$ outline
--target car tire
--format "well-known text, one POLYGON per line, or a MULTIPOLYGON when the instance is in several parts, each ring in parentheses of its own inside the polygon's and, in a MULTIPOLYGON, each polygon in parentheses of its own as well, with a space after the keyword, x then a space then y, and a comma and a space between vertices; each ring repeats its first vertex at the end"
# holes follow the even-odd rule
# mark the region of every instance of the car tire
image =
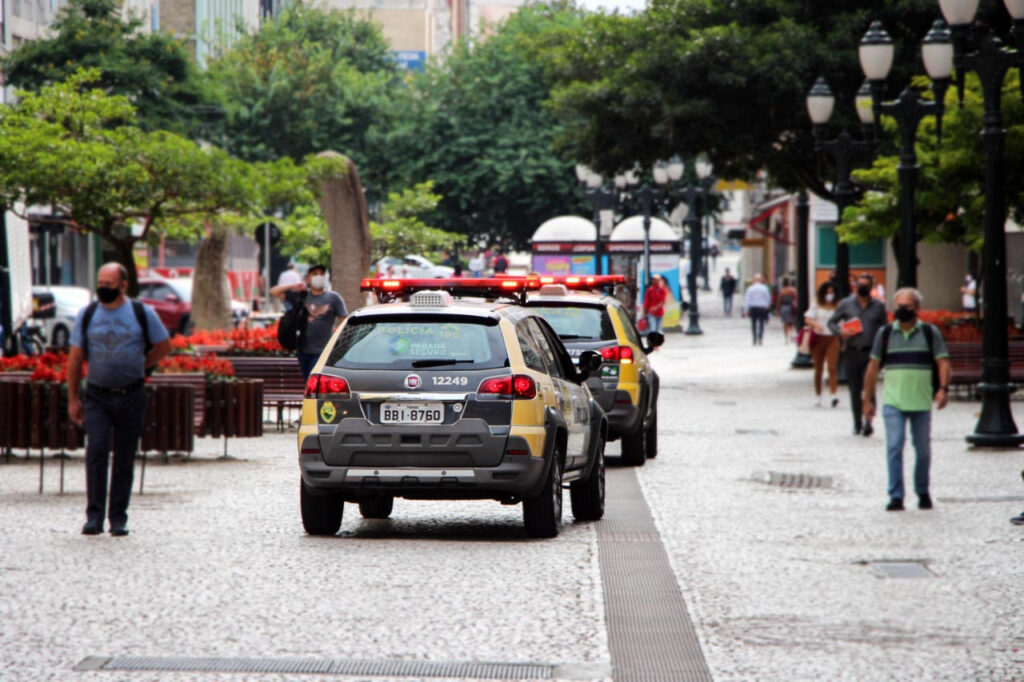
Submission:
POLYGON ((647 459, 655 459, 658 454, 657 412, 656 406, 646 430, 646 455, 647 459))
POLYGON ((648 431, 646 423, 642 422, 635 432, 628 434, 624 434, 621 439, 621 460, 623 464, 630 466, 643 466, 647 457, 647 435, 648 431))
POLYGON ((70 339, 70 333, 67 327, 63 323, 55 326, 51 334, 51 345, 58 348, 64 348, 68 347, 70 339))
POLYGON ((359 508, 361 516, 368 519, 385 519, 389 517, 393 511, 394 497, 389 495, 368 498, 359 502, 359 508))
POLYGON ((589 476, 584 480, 573 482, 570 486, 570 495, 572 512, 575 519, 581 521, 594 521, 599 520, 603 517, 605 504, 605 464, 604 455, 605 443, 602 436, 598 441, 594 455, 595 459, 589 476))
POLYGON ((558 535, 562 516, 562 455, 557 447, 552 454, 552 461, 548 470, 547 477, 541 490, 537 496, 529 498, 523 500, 523 515, 526 531, 529 536, 535 538, 551 538, 558 535))
POLYGON ((307 534, 318 536, 334 536, 340 528, 343 514, 344 502, 340 496, 333 494, 316 494, 310 491, 304 482, 301 485, 300 502, 301 514, 303 526, 307 534))

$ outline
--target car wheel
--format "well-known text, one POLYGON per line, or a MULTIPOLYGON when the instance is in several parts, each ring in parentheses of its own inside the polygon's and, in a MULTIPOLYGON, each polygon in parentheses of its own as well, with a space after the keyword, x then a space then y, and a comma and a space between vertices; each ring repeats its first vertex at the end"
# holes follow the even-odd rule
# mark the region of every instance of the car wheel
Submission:
POLYGON ((557 447, 553 453, 553 457, 542 491, 535 497, 523 500, 523 509, 524 523, 528 536, 535 538, 550 538, 558 535, 562 514, 562 454, 557 447))
POLYGON ((595 450, 595 459, 590 474, 587 479, 570 484, 570 492, 571 506, 574 518, 581 521, 593 521, 601 519, 604 513, 605 497, 605 467, 604 454, 605 444, 603 437, 598 440, 595 450))
POLYGON ((344 502, 339 496, 332 494, 315 494, 309 490, 304 482, 301 485, 300 504, 303 527, 308 534, 331 536, 335 535, 340 528, 343 514, 344 502))
POLYGON ((643 466, 646 460, 647 454, 647 435, 648 431, 645 423, 642 423, 632 434, 624 434, 621 439, 621 459, 624 464, 631 466, 643 466))
POLYGON ((365 499, 359 502, 359 509, 362 517, 369 519, 387 519, 393 511, 394 497, 389 495, 365 499))
POLYGON ((655 408, 650 421, 647 427, 646 440, 646 458, 653 459, 657 457, 658 453, 657 415, 657 408, 655 408))
POLYGON ((61 324, 55 326, 51 335, 51 345, 60 348, 66 348, 69 344, 70 333, 65 325, 61 324))

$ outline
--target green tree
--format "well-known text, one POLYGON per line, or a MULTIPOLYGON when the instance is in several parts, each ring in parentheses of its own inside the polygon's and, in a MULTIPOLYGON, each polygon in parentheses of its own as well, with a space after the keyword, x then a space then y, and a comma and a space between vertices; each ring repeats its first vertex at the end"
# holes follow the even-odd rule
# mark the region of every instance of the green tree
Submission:
POLYGON ((504 20, 485 41, 457 43, 445 59, 429 66, 426 73, 414 79, 403 102, 406 111, 387 147, 396 171, 390 176, 392 187, 405 187, 429 178, 442 196, 435 218, 437 226, 446 230, 489 239, 508 239, 521 246, 543 221, 555 215, 580 210, 572 160, 556 152, 553 141, 567 129, 544 105, 550 94, 535 44, 546 31, 558 28, 570 31, 582 21, 582 13, 565 6, 530 5, 504 20))
POLYGON ((352 159, 372 186, 380 187, 381 169, 387 162, 379 152, 380 129, 389 125, 392 94, 401 84, 387 42, 377 25, 348 11, 319 8, 296 2, 256 31, 243 36, 226 53, 210 62, 209 71, 225 108, 224 137, 228 150, 242 158, 259 162, 285 157, 300 161, 309 155, 333 148, 352 159))
POLYGON ((186 134, 198 134, 206 124, 205 118, 216 112, 205 89, 204 81, 183 43, 166 33, 140 31, 143 21, 136 17, 122 18, 122 3, 117 0, 71 0, 58 13, 51 27, 50 37, 25 42, 0 61, 7 83, 26 90, 37 91, 48 84, 65 80, 82 68, 96 68, 99 74, 95 86, 109 93, 127 96, 135 106, 139 126, 146 130, 164 129, 186 134))
MULTIPOLYGON (((983 228, 985 195, 983 146, 978 134, 982 127, 983 105, 980 82, 970 73, 966 82, 964 108, 958 107, 956 91, 952 89, 946 95, 942 143, 938 143, 934 119, 930 117, 921 122, 916 147, 921 173, 915 199, 915 212, 918 241, 962 244, 979 251, 983 243, 983 228)), ((897 174, 898 156, 886 155, 876 159, 871 168, 855 171, 854 178, 869 189, 859 203, 846 209, 839 233, 844 242, 858 243, 878 238, 892 239, 895 253, 899 254, 900 220, 898 209, 899 186, 897 174)), ((1006 198, 1010 218, 1024 223, 1024 105, 1021 101, 1019 75, 1013 70, 1004 81, 1002 102, 1005 126, 1008 132, 1005 159, 1006 198)), ((889 119, 883 119, 883 129, 894 145, 898 134, 895 123, 889 119)), ((922 78, 917 81, 917 86, 924 86, 927 80, 922 78)))
MULTIPOLYGON (((555 31, 546 36, 543 53, 550 77, 556 82, 551 101, 569 124, 559 139, 570 154, 605 172, 629 168, 635 160, 645 164, 677 153, 685 157, 707 152, 720 176, 747 178, 766 168, 773 183, 790 188, 807 187, 824 196, 830 196, 816 158, 804 97, 816 77, 825 74, 837 96, 835 123, 854 126, 853 96, 863 80, 856 48, 872 19, 881 20, 898 46, 887 97, 895 97, 913 73, 919 73, 919 43, 939 14, 935 0, 864 0, 856 2, 808 2, 801 0, 653 0, 648 11, 633 17, 593 15, 579 29, 555 31)), ((993 4, 984 17, 1003 31, 1006 27, 1005 12, 993 4)))
POLYGON ((263 219, 265 205, 311 198, 310 172, 318 173, 314 160, 312 170, 295 166, 289 159, 270 164, 248 164, 215 147, 205 147, 167 131, 144 131, 136 125, 134 108, 125 96, 109 95, 94 86, 101 75, 96 69, 79 72, 66 81, 45 86, 37 93, 20 91, 18 104, 0 109, 0 204, 18 211, 33 205, 50 205, 58 219, 83 231, 93 232, 110 244, 129 271, 131 292, 137 291, 137 276, 132 252, 136 242, 154 243, 162 236, 180 239, 199 239, 209 231, 245 228, 263 219))
MULTIPOLYGON (((370 222, 371 248, 371 263, 387 255, 411 253, 423 253, 440 250, 450 250, 464 239, 462 235, 451 233, 429 226, 423 219, 433 213, 442 197, 433 192, 433 183, 428 181, 398 192, 390 192, 380 208, 380 220, 370 222)), ((326 224, 318 213, 307 207, 293 212, 290 223, 283 227, 281 253, 308 263, 331 263, 331 245, 326 224)))

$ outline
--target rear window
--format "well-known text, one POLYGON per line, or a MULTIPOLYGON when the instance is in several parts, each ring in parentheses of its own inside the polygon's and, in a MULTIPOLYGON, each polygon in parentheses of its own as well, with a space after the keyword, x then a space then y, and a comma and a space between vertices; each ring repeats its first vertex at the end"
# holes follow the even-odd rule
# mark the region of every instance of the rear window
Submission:
POLYGON ((574 306, 562 304, 554 305, 542 305, 530 305, 534 310, 548 322, 561 339, 566 340, 580 339, 597 341, 612 340, 617 338, 609 317, 604 307, 574 306))
POLYGON ((457 367, 461 369, 487 369, 507 366, 508 360, 500 330, 494 320, 429 316, 382 316, 350 318, 328 358, 328 364, 338 368, 399 370, 428 369, 432 367, 457 367))

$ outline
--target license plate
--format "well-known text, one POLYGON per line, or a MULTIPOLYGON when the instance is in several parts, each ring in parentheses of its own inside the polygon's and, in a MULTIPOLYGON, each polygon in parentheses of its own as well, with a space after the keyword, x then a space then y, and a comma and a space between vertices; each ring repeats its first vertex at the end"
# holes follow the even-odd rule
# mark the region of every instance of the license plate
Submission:
POLYGON ((405 402, 401 403, 385 403, 381 404, 380 417, 382 424, 441 424, 444 420, 444 410, 443 403, 437 402, 405 402))

